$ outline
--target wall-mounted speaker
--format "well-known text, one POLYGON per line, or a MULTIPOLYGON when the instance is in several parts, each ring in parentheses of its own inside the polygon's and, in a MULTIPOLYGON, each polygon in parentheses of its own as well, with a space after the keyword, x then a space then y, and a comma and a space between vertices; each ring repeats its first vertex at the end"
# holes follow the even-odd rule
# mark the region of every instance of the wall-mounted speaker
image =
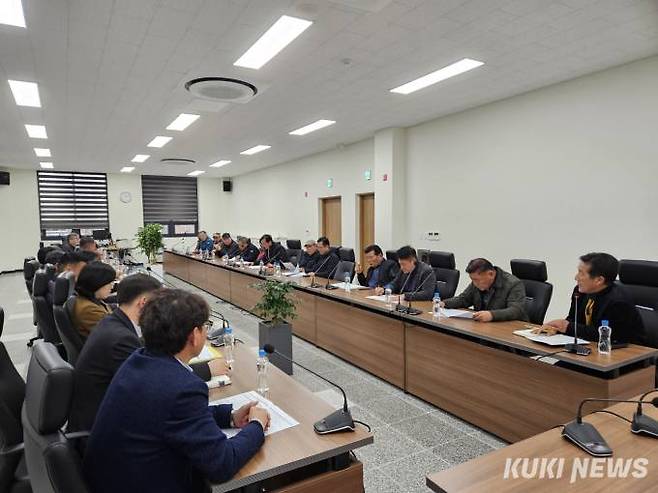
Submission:
POLYGON ((231 192, 232 190, 232 182, 229 180, 223 180, 222 183, 224 192, 231 192))
POLYGON ((0 185, 10 185, 10 173, 5 171, 0 171, 0 185))

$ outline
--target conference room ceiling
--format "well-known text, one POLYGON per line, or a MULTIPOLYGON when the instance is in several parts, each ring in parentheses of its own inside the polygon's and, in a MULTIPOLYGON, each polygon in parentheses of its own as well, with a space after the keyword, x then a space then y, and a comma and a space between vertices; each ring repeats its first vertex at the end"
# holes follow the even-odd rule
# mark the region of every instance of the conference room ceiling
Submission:
POLYGON ((205 176, 234 176, 367 138, 380 128, 411 125, 658 53, 658 0, 80 0, 23 0, 27 28, 0 26, 0 166, 37 169, 40 161, 53 161, 55 169, 117 172, 137 154, 151 154, 133 173, 183 175, 193 170, 205 170, 205 176), (311 26, 260 70, 236 67, 232 64, 283 14, 314 21, 311 26), (248 103, 217 105, 195 98, 183 88, 186 81, 203 75, 239 78, 258 86, 259 94, 248 103), (392 94, 390 89, 464 58, 484 61, 484 66, 409 95, 392 94), (16 106, 7 79, 38 82, 42 108, 16 106), (305 136, 292 136, 288 132, 319 119, 336 120, 336 124, 305 136), (195 113, 202 116, 183 132, 164 130, 181 113, 195 113), (23 124, 44 124, 49 140, 29 139, 23 124), (163 149, 150 148, 146 145, 157 135, 174 137, 163 149), (271 145, 271 149, 250 157, 239 153, 257 144, 271 145), (197 164, 160 164, 160 158, 192 158, 197 164), (36 158, 34 147, 50 147, 53 159, 36 158), (233 162, 219 169, 208 166, 222 158, 233 162))

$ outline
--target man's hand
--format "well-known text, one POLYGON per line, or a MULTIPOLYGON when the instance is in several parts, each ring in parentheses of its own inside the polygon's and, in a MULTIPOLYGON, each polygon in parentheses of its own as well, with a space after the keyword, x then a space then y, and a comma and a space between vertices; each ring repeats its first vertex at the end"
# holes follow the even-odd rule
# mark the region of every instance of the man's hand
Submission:
POLYGON ((233 424, 235 428, 243 428, 249 423, 250 419, 250 413, 252 408, 259 403, 256 401, 251 401, 241 407, 237 410, 233 411, 232 416, 233 420, 233 424))
POLYGON ((255 420, 259 421, 263 427, 264 432, 269 428, 270 422, 270 417, 269 412, 265 409, 255 406, 254 406, 249 409, 248 422, 255 420))
POLYGON ((473 319, 479 322, 490 322, 493 320, 493 316, 491 312, 489 311, 478 311, 473 314, 473 319))
POLYGON ((363 272, 363 268, 361 264, 359 263, 357 263, 356 268, 355 270, 357 274, 362 274, 363 272))
POLYGON ((229 374, 231 368, 229 366, 223 358, 218 358, 210 361, 208 363, 209 368, 212 376, 214 377, 229 374))
POLYGON ((533 330, 533 333, 538 334, 553 335, 557 333, 565 333, 567 330, 569 325, 569 321, 564 319, 556 319, 558 320, 553 320, 546 323, 541 327, 537 329, 533 330))
POLYGON ((532 332, 534 334, 551 336, 556 334, 559 333, 558 329, 552 326, 548 325, 544 325, 540 327, 533 329, 532 332))
POLYGON ((375 293, 376 295, 380 295, 384 294, 385 290, 386 289, 380 286, 375 288, 375 293))

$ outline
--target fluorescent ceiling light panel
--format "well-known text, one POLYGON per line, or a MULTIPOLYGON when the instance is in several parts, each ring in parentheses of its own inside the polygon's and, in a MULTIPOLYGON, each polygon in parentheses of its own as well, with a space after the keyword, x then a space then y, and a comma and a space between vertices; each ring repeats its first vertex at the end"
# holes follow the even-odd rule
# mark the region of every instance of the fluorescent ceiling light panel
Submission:
POLYGON ((390 90, 390 92, 401 94, 409 94, 439 82, 455 76, 481 66, 484 62, 466 58, 431 73, 390 90))
POLYGON ((21 0, 0 0, 0 24, 4 24, 19 27, 26 27, 24 15, 21 0))
POLYGON ((35 153, 37 157, 51 157, 51 153, 50 149, 46 148, 34 148, 35 153))
POLYGON ((201 116, 196 114, 191 114, 181 113, 170 125, 165 128, 168 130, 183 131, 201 116))
POLYGON ((120 171, 122 173, 128 173, 132 172, 135 168, 134 166, 124 166, 126 167, 122 167, 120 171))
POLYGON ((229 160, 220 160, 210 165, 210 167, 212 167, 216 168, 224 166, 231 163, 233 161, 229 160))
POLYGON ((301 136, 332 125, 336 123, 335 121, 322 119, 315 122, 295 130, 288 133, 291 135, 296 135, 301 136))
POLYGON ((146 146, 151 147, 160 148, 167 144, 168 142, 172 140, 172 137, 164 136, 157 136, 146 146))
POLYGON ((29 137, 37 139, 46 139, 48 138, 45 126, 41 125, 37 125, 25 124, 25 128, 29 137))
POLYGON ((240 153, 240 154, 245 155, 253 155, 271 148, 271 146, 267 145, 257 145, 241 152, 240 153))
MULTIPOLYGON (((8 80, 12 92, 16 103, 18 106, 37 107, 41 108, 41 103, 39 93, 38 84, 34 82, 8 80)), ((4 0, 0 0, 1 3, 4 0)))
POLYGON ((51 162, 40 162, 40 167, 43 169, 53 169, 54 167, 53 163, 51 162))
POLYGON ((189 176, 197 176, 202 174, 206 172, 202 170, 196 170, 188 173, 186 174, 189 176))
POLYGON ((134 158, 130 161, 138 163, 142 163, 149 159, 150 155, 138 154, 134 156, 134 158))
POLYGON ((312 24, 312 21, 302 19, 289 16, 283 15, 233 64, 236 66, 254 69, 259 69, 263 66, 303 32, 312 24))

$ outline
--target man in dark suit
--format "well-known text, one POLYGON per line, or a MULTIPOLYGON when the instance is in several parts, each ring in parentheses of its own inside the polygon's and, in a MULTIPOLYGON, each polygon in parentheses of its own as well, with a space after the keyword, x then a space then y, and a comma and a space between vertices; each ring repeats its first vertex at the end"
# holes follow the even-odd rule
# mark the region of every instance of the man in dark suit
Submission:
POLYGON ((268 267, 272 267, 275 262, 283 263, 288 261, 288 255, 286 249, 279 243, 274 243, 272 236, 268 234, 264 234, 259 241, 261 248, 257 261, 258 262, 262 261, 268 267))
POLYGON ((330 278, 336 270, 336 268, 340 261, 340 259, 337 254, 332 251, 329 240, 328 238, 323 236, 317 240, 317 248, 319 255, 315 261, 311 273, 307 268, 306 271, 310 274, 325 278, 330 278))
POLYGON ((69 233, 61 245, 61 249, 68 253, 74 252, 78 249, 80 242, 80 234, 73 232, 69 233))
MULTIPOLYGON (((100 321, 85 343, 79 355, 74 376, 74 391, 68 425, 68 431, 91 430, 95 417, 111 381, 121 365, 134 351, 142 346, 139 318, 143 308, 151 295, 161 287, 161 283, 154 278, 144 274, 135 274, 125 278, 119 283, 117 291, 118 308, 100 321)), ((212 376, 226 373, 226 366, 222 359, 193 365, 194 372, 202 379, 208 381, 212 376)))
POLYGON ((298 266, 302 271, 307 272, 312 272, 320 255, 318 252, 317 245, 315 240, 307 240, 304 245, 304 250, 301 255, 299 261, 298 266))
MULTIPOLYGON (((393 294, 400 294, 404 300, 410 301, 432 300, 436 287, 436 276, 431 266, 422 262, 418 261, 416 250, 410 246, 404 246, 397 251, 398 259, 400 270, 392 282, 392 290, 393 294)), ((382 294, 385 288, 379 287, 375 289, 377 294, 382 294)))
POLYGON ((398 263, 392 260, 385 259, 381 248, 378 245, 374 244, 366 247, 364 251, 365 255, 365 259, 369 266, 367 272, 363 274, 363 268, 359 262, 356 267, 357 278, 360 284, 372 288, 381 287, 392 288, 392 282, 398 273, 399 269, 398 263))
POLYGON ((229 258, 233 258, 237 254, 239 249, 238 244, 234 241, 229 233, 223 233, 221 243, 219 246, 215 246, 215 254, 219 257, 229 256, 229 258))
POLYGON ((252 244, 249 238, 240 236, 238 239, 238 250, 236 254, 239 257, 245 262, 255 262, 259 254, 259 250, 256 246, 252 244))
POLYGON ((253 401, 234 411, 231 405, 208 406, 208 386, 189 368, 189 361, 201 352, 207 338, 209 307, 206 301, 198 295, 179 289, 165 289, 155 292, 144 307, 140 320, 145 346, 134 352, 124 363, 114 377, 100 408, 87 444, 83 468, 90 490, 95 493, 144 493, 153 492, 182 493, 210 492, 209 482, 223 482, 231 478, 261 447, 270 418, 268 412, 253 401), (229 439, 220 428, 241 428, 237 435, 229 439))

